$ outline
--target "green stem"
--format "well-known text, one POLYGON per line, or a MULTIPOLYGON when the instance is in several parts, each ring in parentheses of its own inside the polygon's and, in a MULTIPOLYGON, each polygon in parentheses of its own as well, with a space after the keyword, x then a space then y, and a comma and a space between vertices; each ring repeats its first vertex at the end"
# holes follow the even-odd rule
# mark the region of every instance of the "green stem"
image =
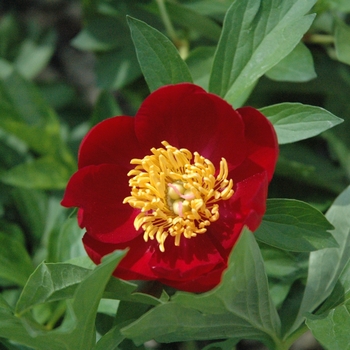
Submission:
POLYGON ((172 40, 175 43, 179 42, 179 40, 176 34, 176 32, 173 26, 170 18, 166 9, 165 2, 164 0, 156 0, 160 13, 162 21, 163 21, 164 25, 169 36, 172 40))
POLYGON ((334 38, 332 35, 314 34, 310 34, 312 35, 308 35, 304 38, 307 43, 318 44, 326 45, 335 43, 334 42, 334 38))
MULTIPOLYGON (((286 339, 282 343, 286 346, 283 348, 280 349, 282 350, 288 350, 294 343, 297 339, 298 339, 305 333, 309 330, 307 327, 305 323, 293 333, 286 339)), ((276 349, 280 350, 279 348, 276 349)))
POLYGON ((177 48, 181 57, 183 59, 187 58, 189 50, 189 45, 187 41, 188 40, 181 40, 177 35, 167 11, 165 4, 165 0, 156 0, 160 13, 161 18, 163 22, 168 35, 173 42, 174 44, 177 48))
POLYGON ((58 321, 59 321, 64 314, 66 310, 66 303, 65 301, 61 301, 56 308, 53 313, 50 319, 45 326, 46 329, 48 330, 52 330, 55 326, 58 321))

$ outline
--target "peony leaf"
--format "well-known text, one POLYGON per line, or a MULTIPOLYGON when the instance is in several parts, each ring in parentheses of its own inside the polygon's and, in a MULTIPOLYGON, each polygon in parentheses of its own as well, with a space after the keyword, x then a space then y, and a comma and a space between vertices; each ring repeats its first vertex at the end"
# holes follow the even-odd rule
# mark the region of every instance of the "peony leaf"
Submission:
POLYGON ((335 46, 337 58, 342 62, 346 64, 350 65, 350 26, 347 25, 339 20, 337 20, 335 24, 335 46))
MULTIPOLYGON (((306 312, 312 312, 329 296, 337 282, 344 267, 350 258, 350 186, 344 192, 340 194, 326 214, 326 217, 335 228, 332 233, 339 246, 338 248, 328 248, 310 253, 308 275, 305 290, 300 305, 296 310, 296 314, 289 316, 291 322, 287 332, 287 336, 294 332, 302 323, 306 312)), ((288 317, 286 310, 282 310, 280 314, 288 317)))
POLYGON ((128 17, 128 23, 130 27, 132 37, 135 47, 140 66, 150 90, 153 91, 164 85, 174 84, 184 82, 192 82, 192 78, 187 66, 180 56, 177 50, 168 38, 158 31, 145 23, 131 17, 128 17))
POLYGON ((306 323, 316 338, 324 345, 328 348, 337 350, 350 349, 350 337, 349 333, 350 321, 350 259, 344 268, 334 289, 325 302, 317 312, 317 315, 307 315, 306 323))
POLYGON ((36 349, 64 350, 87 349, 91 349, 95 344, 95 319, 98 306, 104 290, 116 265, 123 258, 124 253, 120 251, 116 251, 103 259, 102 263, 98 266, 82 280, 75 292, 72 300, 68 302, 68 306, 65 317, 60 326, 52 331, 47 330, 37 323, 30 317, 18 317, 14 315, 7 309, 0 308, 0 336, 36 349))
POLYGON ((273 80, 279 81, 300 82, 305 82, 317 77, 314 68, 313 59, 310 51, 304 44, 300 42, 289 54, 273 67, 269 71, 265 72, 267 77, 273 80))
POLYGON ((40 158, 39 158, 32 161, 20 164, 1 174, 0 179, 3 182, 10 185, 15 186, 34 189, 64 189, 71 175, 72 171, 68 166, 64 164, 59 160, 51 156, 45 156, 40 158))
POLYGON ((33 269, 32 263, 27 251, 23 243, 18 240, 17 236, 10 235, 0 232, 0 277, 5 279, 20 286, 24 286, 30 274, 32 273, 33 269))
POLYGON ((313 14, 306 15, 316 1, 312 0, 273 1, 269 0, 242 0, 233 2, 226 15, 220 40, 217 49, 213 65, 209 87, 210 91, 219 95, 231 103, 237 99, 260 77, 290 53, 299 42, 303 35, 309 28, 314 18, 313 14))
MULTIPOLYGON (((80 283, 93 272, 89 269, 67 263, 41 263, 28 280, 16 305, 16 314, 21 315, 37 305, 42 303, 74 298, 73 297, 80 283)), ((128 300, 155 306, 161 302, 159 300, 149 295, 135 292, 137 285, 132 283, 114 278, 111 278, 107 285, 103 297, 109 299, 128 300)))
POLYGON ((337 242, 329 232, 333 227, 327 220, 322 213, 308 204, 297 200, 281 199, 271 199, 267 201, 267 209, 262 222, 258 229, 255 231, 255 235, 258 240, 266 244, 285 250, 299 252, 307 252, 327 248, 338 247, 337 242))
POLYGON ((27 282, 16 305, 16 314, 20 316, 33 307, 38 304, 52 301, 72 298, 77 287, 91 272, 91 270, 69 264, 59 263, 61 264, 49 264, 41 263, 30 277, 27 282))
POLYGON ((267 344, 273 344, 271 339, 276 338, 280 327, 279 318, 270 298, 264 265, 259 248, 253 236, 248 230, 244 230, 231 255, 229 266, 224 274, 222 283, 211 291, 198 295, 183 292, 177 293, 170 302, 157 306, 132 324, 122 329, 122 334, 131 339, 137 344, 152 339, 162 342, 182 341, 195 339, 199 340, 227 338, 244 338, 257 339, 267 344))
POLYGON ((295 142, 315 136, 326 130, 331 128, 336 125, 340 124, 343 120, 335 116, 326 110, 320 107, 305 105, 298 103, 281 103, 260 109, 261 112, 271 121, 275 128, 278 138, 279 144, 283 144, 295 142))
POLYGON ((347 302, 337 307, 322 315, 308 315, 306 323, 311 330, 316 339, 327 349, 338 350, 350 350, 350 299, 347 302))

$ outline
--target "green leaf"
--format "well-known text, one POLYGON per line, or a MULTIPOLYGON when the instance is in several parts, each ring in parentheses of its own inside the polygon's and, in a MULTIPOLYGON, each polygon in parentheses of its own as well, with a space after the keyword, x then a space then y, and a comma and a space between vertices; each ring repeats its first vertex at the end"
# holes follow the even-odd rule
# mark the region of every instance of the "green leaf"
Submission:
POLYGON ((195 84, 200 86, 206 90, 208 90, 208 87, 211 67, 212 65, 215 48, 213 47, 199 47, 190 52, 190 54, 186 61, 192 76, 195 84))
POLYGON ((100 338, 95 347, 93 347, 93 350, 116 350, 120 348, 118 346, 125 338, 121 333, 120 331, 124 326, 128 324, 128 322, 124 322, 117 325, 112 328, 104 335, 100 338))
POLYGON ((314 335, 322 344, 331 349, 350 349, 350 338, 348 330, 350 326, 349 320, 350 308, 350 259, 342 271, 342 272, 331 294, 317 311, 317 315, 307 315, 306 323, 313 333, 314 335))
POLYGON ((333 227, 326 219, 321 212, 304 202, 286 199, 269 199, 267 202, 267 209, 262 222, 258 229, 255 231, 255 235, 258 240, 266 244, 285 250, 299 252, 307 252, 327 248, 338 247, 337 242, 329 232, 333 227))
POLYGON ((316 339, 327 349, 338 350, 350 350, 350 299, 348 302, 331 310, 327 313, 320 315, 308 315, 306 322, 307 325, 311 330, 316 339))
POLYGON ((80 50, 93 51, 108 51, 115 48, 119 46, 126 40, 124 39, 128 34, 123 24, 115 19, 109 16, 103 16, 94 14, 95 16, 89 19, 87 23, 83 29, 71 42, 74 47, 80 50))
POLYGON ((343 120, 335 116, 326 110, 320 107, 305 105, 298 103, 283 103, 261 108, 260 110, 273 124, 277 134, 279 144, 283 144, 295 142, 315 136, 326 130, 331 128, 336 125, 340 124, 343 120))
POLYGON ((295 331, 302 323, 306 312, 312 312, 329 296, 337 282, 340 275, 344 267, 350 258, 350 186, 339 195, 325 216, 331 224, 336 228, 332 233, 339 246, 338 248, 328 248, 310 253, 308 276, 305 289, 301 303, 293 324, 287 332, 287 336, 295 331))
POLYGON ((286 1, 280 0, 276 1, 268 0, 242 0, 233 2, 227 13, 224 21, 222 33, 217 49, 213 65, 209 87, 210 91, 219 95, 229 102, 233 102, 260 77, 290 53, 298 43, 313 21, 314 15, 306 15, 316 0, 296 0, 286 1))
POLYGON ((336 53, 338 60, 346 64, 350 65, 350 26, 348 26, 339 20, 337 20, 335 24, 335 47, 336 53))
POLYGON ((18 241, 16 236, 11 236, 4 233, 0 231, 0 277, 12 282, 20 286, 24 286, 29 276, 33 270, 33 266, 29 255, 23 243, 18 241))
POLYGON ((269 346, 279 333, 279 318, 269 295, 268 285, 260 250, 253 236, 248 230, 244 230, 231 255, 229 266, 224 274, 222 283, 211 291, 197 295, 189 293, 177 293, 170 302, 157 306, 129 326, 122 329, 122 334, 131 339, 138 345, 152 338, 161 342, 229 338, 248 338, 262 341, 269 346))
POLYGON ((168 2, 166 5, 171 19, 178 24, 182 26, 193 30, 207 38, 217 41, 220 37, 221 29, 219 25, 208 17, 200 15, 199 13, 187 7, 180 5, 176 3, 168 2))
POLYGON ((134 18, 128 17, 128 23, 130 27, 132 37, 135 47, 140 66, 150 90, 153 91, 164 85, 173 84, 184 82, 192 82, 192 78, 187 66, 180 56, 177 50, 170 40, 158 31, 145 23, 134 18))
POLYGON ((91 126, 92 126, 108 118, 119 115, 123 114, 115 98, 111 92, 104 90, 99 94, 99 96, 94 107, 93 113, 91 119, 91 126))
POLYGON ((141 73, 134 48, 130 45, 123 48, 119 48, 106 52, 98 54, 96 63, 97 83, 99 88, 110 90, 120 89, 134 80, 139 77, 141 73))
POLYGON ((99 303, 106 285, 116 265, 122 258, 124 253, 120 251, 116 251, 103 259, 101 264, 99 265, 82 280, 74 294, 73 300, 67 302, 68 306, 65 317, 61 325, 50 332, 36 323, 29 317, 15 317, 8 310, 0 309, 0 336, 31 347, 39 350, 43 349, 58 350, 92 349, 96 341, 95 336, 95 318, 99 303))
POLYGON ((53 301, 72 298, 79 283, 83 281, 91 272, 91 270, 68 264, 49 264, 41 263, 30 277, 27 282, 16 305, 16 314, 20 316, 38 304, 53 301))
POLYGON ((86 255, 82 242, 82 238, 85 231, 79 227, 76 218, 68 218, 63 224, 59 230, 57 235, 50 235, 49 248, 50 253, 49 256, 51 262, 61 262, 69 260, 77 257, 86 255))
POLYGON ((39 40, 33 36, 25 39, 20 46, 18 55, 15 60, 14 65, 17 71, 23 76, 28 79, 34 78, 42 70, 43 70, 48 63, 54 52, 55 51, 57 38, 56 34, 52 29, 42 36, 39 40))
POLYGON ((273 80, 279 81, 300 82, 305 82, 310 80, 316 77, 316 74, 314 68, 312 55, 308 49, 303 43, 299 43, 289 54, 273 67, 268 71, 266 72, 266 76, 273 80))
POLYGON ((68 166, 51 156, 45 156, 35 160, 18 165, 5 172, 0 175, 0 180, 9 185, 34 189, 64 189, 73 171, 68 166))
MULTIPOLYGON (((91 270, 86 268, 66 263, 41 263, 28 280, 24 288, 16 306, 16 313, 20 315, 37 305, 42 303, 67 299, 72 298, 78 286, 85 278, 91 274, 91 270)), ((104 298, 131 301, 139 303, 144 303, 148 305, 157 305, 161 301, 147 294, 136 293, 137 285, 133 283, 121 280, 115 278, 111 278, 106 287, 103 296, 104 298)))

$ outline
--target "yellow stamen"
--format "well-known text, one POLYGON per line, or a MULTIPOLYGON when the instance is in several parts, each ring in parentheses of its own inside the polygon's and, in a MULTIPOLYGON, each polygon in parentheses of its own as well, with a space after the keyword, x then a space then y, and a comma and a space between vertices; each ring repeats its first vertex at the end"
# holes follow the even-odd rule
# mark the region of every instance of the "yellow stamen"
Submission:
POLYGON ((136 165, 134 169, 127 174, 133 177, 128 181, 131 188, 131 196, 125 198, 123 203, 127 203, 134 208, 141 209, 134 221, 134 225, 137 230, 142 228, 144 232, 143 237, 145 241, 156 239, 162 252, 166 251, 163 244, 169 235, 174 237, 174 244, 179 247, 182 234, 187 239, 206 232, 209 225, 219 219, 219 206, 217 202, 229 199, 234 193, 232 180, 227 180, 228 168, 226 160, 222 157, 219 173, 215 177, 215 167, 209 160, 203 157, 196 152, 192 153, 186 149, 178 149, 163 141, 164 148, 151 149, 152 155, 148 155, 141 159, 132 159, 130 163, 136 165))

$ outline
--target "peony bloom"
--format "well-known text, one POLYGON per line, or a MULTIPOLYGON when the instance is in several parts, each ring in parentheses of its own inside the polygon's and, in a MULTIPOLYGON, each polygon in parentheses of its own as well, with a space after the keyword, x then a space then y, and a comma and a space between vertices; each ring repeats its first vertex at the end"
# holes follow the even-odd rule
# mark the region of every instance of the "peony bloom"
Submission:
POLYGON ((146 98, 135 117, 121 116, 108 119, 95 126, 84 138, 79 151, 78 170, 69 181, 62 202, 63 207, 79 207, 78 216, 79 225, 87 230, 83 239, 86 252, 97 265, 103 256, 117 249, 130 248, 114 272, 114 276, 128 280, 157 280, 167 285, 184 291, 197 292, 207 291, 219 284, 223 272, 227 265, 228 257, 244 226, 254 231, 260 223, 265 210, 268 184, 272 177, 278 154, 277 138, 272 125, 260 112, 250 107, 246 107, 235 110, 220 97, 206 92, 196 85, 185 83, 161 87, 146 98))

